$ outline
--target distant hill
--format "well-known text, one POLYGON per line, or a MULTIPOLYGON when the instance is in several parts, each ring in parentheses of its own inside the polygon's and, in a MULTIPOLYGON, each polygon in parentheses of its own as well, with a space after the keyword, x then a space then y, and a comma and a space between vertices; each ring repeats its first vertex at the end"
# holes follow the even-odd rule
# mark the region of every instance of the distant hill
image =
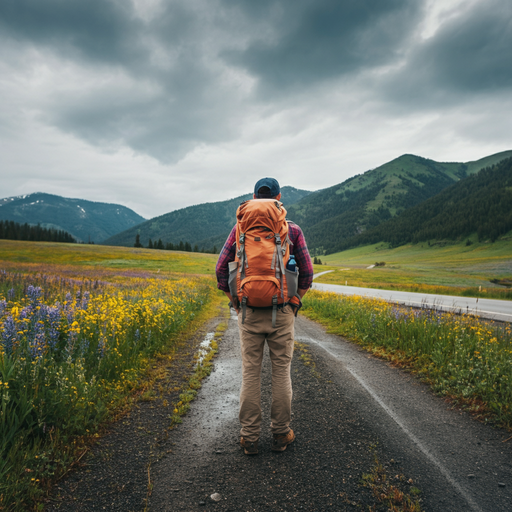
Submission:
MULTIPOLYGON (((250 193, 230 200, 211 203, 205 203, 180 209, 149 220, 115 235, 102 242, 107 245, 128 246, 133 246, 137 234, 140 234, 140 242, 146 247, 150 238, 153 242, 161 239, 164 245, 170 242, 176 244, 181 241, 189 243, 193 246, 197 245, 199 249, 211 249, 215 246, 220 249, 234 224, 236 211, 240 203, 253 197, 250 193)), ((309 195, 311 191, 301 190, 285 185, 281 190, 282 196, 281 200, 285 206, 292 204, 309 195)))
POLYGON ((383 241, 395 246, 407 243, 444 239, 459 240, 476 233, 480 241, 488 240, 493 241, 512 230, 512 158, 508 158, 491 167, 482 170, 477 174, 470 176, 447 188, 435 196, 372 229, 362 234, 347 240, 342 246, 342 250, 361 245, 371 244, 383 241))
POLYGON ((88 201, 80 199, 72 199, 45 193, 35 193, 27 195, 0 199, 0 219, 13 221, 22 224, 26 223, 68 232, 79 241, 98 243, 121 231, 144 221, 145 219, 130 209, 121 205, 88 201))
POLYGON ((447 187, 493 164, 512 156, 512 151, 506 151, 475 161, 463 163, 442 163, 412 155, 404 155, 375 169, 349 179, 342 183, 313 193, 288 208, 288 218, 298 223, 304 231, 309 247, 313 253, 334 253, 346 246, 346 241, 370 229, 439 193, 447 187))

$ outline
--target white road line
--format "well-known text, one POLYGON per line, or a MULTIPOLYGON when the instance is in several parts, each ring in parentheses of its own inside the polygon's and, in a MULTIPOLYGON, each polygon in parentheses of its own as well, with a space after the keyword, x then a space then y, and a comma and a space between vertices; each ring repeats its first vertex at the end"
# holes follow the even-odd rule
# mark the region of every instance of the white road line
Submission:
MULTIPOLYGON (((472 510, 482 512, 482 510, 467 492, 455 479, 439 460, 435 456, 402 422, 398 416, 388 407, 356 372, 351 369, 345 364, 345 368, 395 422, 428 459, 434 464, 447 480, 459 493, 465 499, 472 510)), ((319 346, 336 359, 341 359, 338 355, 333 353, 320 342, 309 337, 299 336, 298 338, 305 341, 309 341, 319 346)))

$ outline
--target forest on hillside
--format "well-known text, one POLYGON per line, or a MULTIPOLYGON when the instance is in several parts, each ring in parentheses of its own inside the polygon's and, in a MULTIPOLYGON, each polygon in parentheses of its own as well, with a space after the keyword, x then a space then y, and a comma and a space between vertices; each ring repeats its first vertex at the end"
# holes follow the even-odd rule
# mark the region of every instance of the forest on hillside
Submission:
POLYGON ((341 250, 353 247, 381 242, 387 242, 394 246, 442 239, 459 240, 476 233, 480 241, 495 241, 501 236, 512 230, 512 157, 497 164, 450 186, 437 195, 385 222, 376 227, 356 236, 349 238, 340 244, 341 250))
POLYGON ((4 221, 0 220, 0 239, 18 240, 27 241, 44 241, 51 242, 76 243, 76 239, 70 234, 65 231, 51 228, 45 228, 38 225, 30 225, 27 223, 22 224, 12 221, 4 221))
POLYGON ((461 163, 440 163, 413 155, 403 155, 398 158, 366 173, 351 178, 340 184, 314 193, 288 209, 288 218, 298 223, 304 231, 311 251, 318 254, 331 253, 341 250, 345 241, 371 229, 398 214, 434 196, 452 184, 467 176, 468 165, 461 163))

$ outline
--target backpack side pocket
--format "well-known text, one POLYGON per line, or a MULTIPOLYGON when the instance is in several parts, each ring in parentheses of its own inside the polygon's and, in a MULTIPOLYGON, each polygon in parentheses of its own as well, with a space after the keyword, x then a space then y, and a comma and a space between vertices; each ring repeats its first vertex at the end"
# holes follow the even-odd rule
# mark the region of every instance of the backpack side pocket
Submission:
POLYGON ((228 283, 231 295, 234 299, 238 296, 237 285, 237 274, 239 262, 237 261, 233 261, 228 263, 229 273, 228 283))
POLYGON ((285 271, 286 283, 287 281, 288 296, 289 298, 296 296, 298 292, 298 282, 299 272, 297 268, 293 271, 286 268, 285 271))

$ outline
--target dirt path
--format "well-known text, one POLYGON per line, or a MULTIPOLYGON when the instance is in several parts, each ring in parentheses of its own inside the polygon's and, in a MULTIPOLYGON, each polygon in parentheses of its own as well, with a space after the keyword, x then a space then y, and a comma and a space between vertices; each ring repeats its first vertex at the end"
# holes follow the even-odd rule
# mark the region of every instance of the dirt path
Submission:
POLYGON ((299 359, 300 351, 296 351, 292 367, 294 387, 293 425, 298 440, 283 453, 271 453, 268 423, 270 404, 270 377, 268 356, 264 361, 262 405, 264 413, 264 428, 260 442, 260 453, 253 457, 245 456, 239 446, 238 397, 240 386, 240 358, 236 318, 232 317, 221 343, 215 369, 207 379, 182 424, 168 434, 168 410, 155 402, 144 404, 117 425, 79 470, 59 486, 61 497, 48 510, 92 510, 159 511, 229 510, 236 511, 328 510, 387 509, 377 502, 370 490, 359 483, 364 472, 369 474, 374 466, 374 453, 383 465, 390 482, 408 492, 415 486, 421 490, 422 505, 425 511, 510 510, 512 483, 512 443, 502 443, 504 433, 488 428, 453 410, 406 374, 392 368, 337 337, 328 335, 316 324, 300 317, 296 324, 296 339, 309 346, 312 362, 308 367, 299 359), (427 421, 429 436, 420 434, 427 421), (220 494, 220 501, 216 502, 210 496, 220 494), (148 480, 151 490, 147 502, 148 480))
POLYGON ((201 391, 200 398, 173 436, 172 453, 152 468, 152 479, 154 486, 149 503, 149 511, 230 510, 234 511, 287 510, 337 510, 352 509, 354 505, 370 505, 374 502, 369 490, 360 488, 358 483, 362 473, 370 470, 374 459, 369 447, 377 441, 361 422, 357 412, 346 403, 326 376, 317 377, 299 359, 297 350, 292 368, 294 383, 293 427, 297 436, 297 441, 281 454, 270 451, 271 434, 268 427, 270 404, 270 363, 267 355, 264 359, 262 404, 264 412, 264 427, 260 441, 259 455, 252 457, 245 456, 239 446, 238 395, 241 383, 240 368, 240 352, 236 317, 232 317, 221 347, 221 355, 216 362, 214 371, 201 391), (220 494, 220 502, 214 502, 209 496, 216 493, 220 494))

